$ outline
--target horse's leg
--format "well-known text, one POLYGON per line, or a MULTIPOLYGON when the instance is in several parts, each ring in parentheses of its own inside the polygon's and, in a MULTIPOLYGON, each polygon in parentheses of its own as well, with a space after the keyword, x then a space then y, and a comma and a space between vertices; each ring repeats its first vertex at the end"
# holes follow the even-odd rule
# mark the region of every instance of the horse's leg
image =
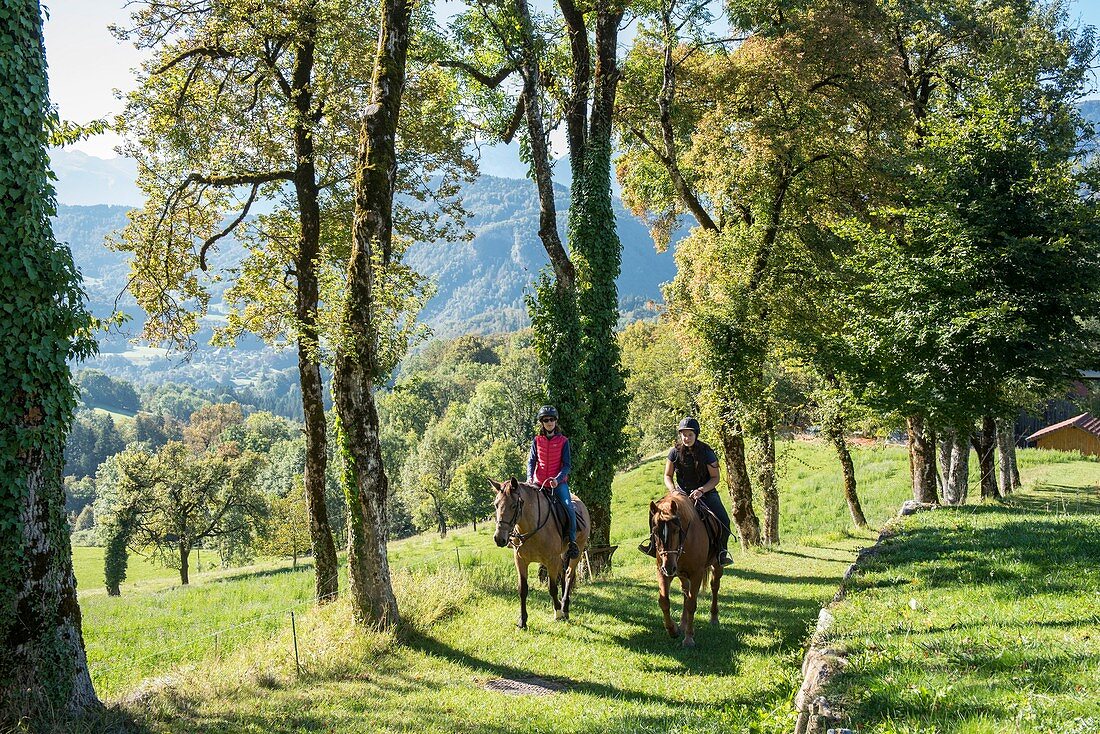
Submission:
POLYGON ((548 567, 548 588, 554 611, 555 619, 559 620, 563 619, 562 605, 559 599, 559 580, 561 573, 561 567, 559 563, 556 569, 548 567))
POLYGON ((670 613, 670 609, 671 605, 669 596, 670 592, 671 579, 663 574, 659 568, 657 569, 659 598, 659 605, 663 613, 664 623, 667 632, 670 637, 675 638, 678 636, 678 629, 673 625, 670 613))
POLYGON ((715 625, 719 624, 718 611, 718 599, 721 580, 723 573, 723 568, 720 563, 716 562, 711 568, 711 591, 712 591, 710 624, 715 625))
POLYGON ((528 578, 529 562, 521 558, 517 552, 515 559, 518 575, 518 587, 520 602, 520 616, 517 625, 518 629, 526 629, 528 616, 527 610, 528 584, 528 578))
POLYGON ((694 647, 694 619, 698 598, 698 593, 701 586, 705 569, 696 576, 688 579, 685 585, 685 619, 686 625, 684 634, 684 638, 682 643, 683 647, 694 647))
POLYGON ((562 602, 562 618, 567 621, 569 617, 569 610, 572 590, 576 575, 576 568, 578 559, 574 559, 564 567, 564 578, 562 602))
POLYGON ((687 622, 689 603, 688 605, 689 597, 690 579, 681 575, 680 579, 683 595, 681 617, 679 625, 679 631, 682 636, 687 628, 687 622))

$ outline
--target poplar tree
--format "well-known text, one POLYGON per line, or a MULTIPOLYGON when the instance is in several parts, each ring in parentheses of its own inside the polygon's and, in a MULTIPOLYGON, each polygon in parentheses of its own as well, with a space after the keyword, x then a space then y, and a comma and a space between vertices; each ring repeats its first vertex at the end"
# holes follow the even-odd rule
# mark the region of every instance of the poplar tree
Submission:
POLYGON ((86 358, 96 347, 87 334, 92 320, 85 309, 80 277, 68 248, 54 240, 50 222, 56 208, 47 159, 48 90, 40 4, 31 0, 1 0, 0 5, 0 209, 5 213, 0 219, 0 345, 0 502, 0 729, 59 731, 65 717, 80 715, 99 706, 87 666, 73 567, 62 477, 64 444, 77 402, 67 360, 86 358))
POLYGON ((628 405, 618 343, 614 333, 618 320, 617 278, 621 267, 621 247, 615 224, 610 181, 614 108, 620 73, 617 56, 618 32, 627 6, 623 0, 597 0, 592 4, 558 0, 554 19, 535 16, 526 0, 504 2, 484 2, 453 25, 452 32, 465 56, 441 61, 464 71, 477 87, 474 96, 491 97, 489 115, 507 143, 522 129, 521 146, 537 189, 540 206, 539 235, 548 254, 553 275, 539 278, 529 304, 540 362, 546 367, 548 399, 560 410, 562 429, 570 436, 574 463, 571 486, 588 506, 592 516, 591 546, 607 546, 610 542, 611 484, 616 466, 625 457, 627 445, 623 432, 628 405), (560 239, 548 132, 564 121, 572 185, 567 221, 567 248, 560 239), (520 78, 518 94, 492 94, 515 72, 520 78), (566 30, 562 39, 557 29, 560 25, 566 30))

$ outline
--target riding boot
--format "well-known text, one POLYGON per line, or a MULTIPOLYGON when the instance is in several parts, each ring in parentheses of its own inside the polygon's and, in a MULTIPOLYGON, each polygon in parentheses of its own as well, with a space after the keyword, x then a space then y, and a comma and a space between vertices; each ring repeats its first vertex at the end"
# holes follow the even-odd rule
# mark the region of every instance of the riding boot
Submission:
POLYGON ((647 540, 639 544, 638 550, 647 555, 656 558, 656 548, 654 540, 651 535, 647 540))

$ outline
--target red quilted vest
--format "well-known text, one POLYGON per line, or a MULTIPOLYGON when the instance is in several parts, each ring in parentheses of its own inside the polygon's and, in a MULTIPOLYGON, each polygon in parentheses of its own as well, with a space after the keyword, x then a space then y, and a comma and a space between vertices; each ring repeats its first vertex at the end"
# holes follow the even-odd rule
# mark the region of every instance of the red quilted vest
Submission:
POLYGON ((541 484, 547 480, 556 477, 562 466, 562 452, 567 439, 563 434, 556 434, 552 436, 537 435, 535 439, 536 443, 537 463, 534 475, 535 484, 541 484))

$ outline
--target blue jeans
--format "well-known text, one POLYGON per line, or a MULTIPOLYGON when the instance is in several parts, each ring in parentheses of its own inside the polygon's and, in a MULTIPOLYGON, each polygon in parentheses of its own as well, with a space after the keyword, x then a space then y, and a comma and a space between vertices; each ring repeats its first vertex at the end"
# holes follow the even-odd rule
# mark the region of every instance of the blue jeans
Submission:
POLYGON ((569 538, 571 542, 576 542, 576 515, 574 506, 572 502, 570 493, 567 482, 561 482, 554 490, 556 496, 565 507, 568 517, 569 522, 568 531, 569 538))

